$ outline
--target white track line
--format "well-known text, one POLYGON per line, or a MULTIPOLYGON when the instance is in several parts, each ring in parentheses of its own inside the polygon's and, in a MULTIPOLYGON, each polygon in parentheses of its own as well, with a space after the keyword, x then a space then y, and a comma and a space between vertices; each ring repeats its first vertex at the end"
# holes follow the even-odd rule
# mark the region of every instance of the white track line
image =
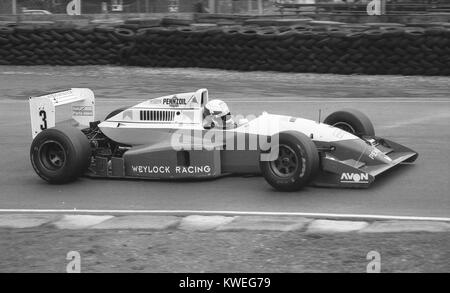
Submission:
MULTIPOLYGON (((403 100, 398 100, 394 99, 390 100, 385 100, 355 99, 347 99, 345 100, 338 98, 334 99, 330 99, 326 100, 322 99, 298 100, 256 100, 258 99, 250 100, 236 100, 228 99, 227 102, 232 103, 257 103, 261 104, 268 103, 356 103, 354 102, 361 103, 449 103, 450 99, 446 100, 421 100, 417 99, 403 100)), ((145 98, 141 99, 113 99, 115 98, 107 99, 102 99, 100 98, 96 100, 103 103, 106 102, 127 102, 131 103, 138 102, 142 102, 146 100, 145 98)))
MULTIPOLYGON (((450 103, 450 99, 440 99, 436 100, 430 99, 424 99, 426 100, 412 98, 407 100, 402 98, 400 99, 393 98, 388 100, 386 99, 374 99, 370 98, 362 99, 344 99, 340 98, 326 99, 314 99, 314 98, 302 100, 259 100, 257 98, 250 100, 241 100, 227 99, 227 102, 232 103, 257 103, 261 104, 268 103, 450 103)), ((96 102, 107 103, 116 103, 120 102, 133 103, 140 103, 149 99, 145 97, 141 99, 113 98, 108 99, 102 98, 96 98, 96 102)), ((15 100, 12 99, 8 100, 4 100, 0 101, 0 103, 5 103, 28 102, 28 100, 15 100)))
POLYGON ((441 221, 450 222, 450 218, 444 217, 428 217, 406 216, 379 215, 361 214, 345 214, 323 213, 286 212, 269 212, 235 211, 215 211, 193 210, 104 210, 82 209, 0 209, 0 213, 56 213, 99 214, 143 214, 186 215, 243 215, 266 216, 294 216, 309 217, 324 218, 345 219, 390 220, 400 220, 423 221, 441 221))

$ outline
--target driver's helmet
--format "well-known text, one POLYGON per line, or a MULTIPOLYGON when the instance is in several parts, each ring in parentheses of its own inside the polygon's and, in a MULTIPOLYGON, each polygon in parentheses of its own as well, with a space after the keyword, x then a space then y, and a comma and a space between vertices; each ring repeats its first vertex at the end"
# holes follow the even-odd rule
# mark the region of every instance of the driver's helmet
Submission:
POLYGON ((224 101, 217 99, 208 102, 205 106, 204 113, 204 117, 206 126, 212 128, 212 127, 227 128, 231 128, 235 127, 235 123, 232 117, 229 109, 227 105, 224 101))

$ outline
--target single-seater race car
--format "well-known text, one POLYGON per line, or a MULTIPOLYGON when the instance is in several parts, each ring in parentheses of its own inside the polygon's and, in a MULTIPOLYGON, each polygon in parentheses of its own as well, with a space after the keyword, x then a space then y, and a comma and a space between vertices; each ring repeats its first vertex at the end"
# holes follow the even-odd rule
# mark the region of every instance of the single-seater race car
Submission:
POLYGON ((345 109, 330 114, 322 123, 302 118, 264 113, 253 119, 241 119, 235 123, 226 104, 219 100, 208 100, 208 91, 202 88, 194 92, 178 94, 151 99, 130 107, 120 108, 110 113, 104 121, 95 121, 95 101, 93 92, 89 89, 73 88, 68 90, 30 98, 31 123, 33 140, 30 151, 32 165, 38 176, 51 183, 63 183, 75 180, 79 176, 102 178, 183 179, 205 179, 219 177, 230 174, 239 175, 260 174, 276 189, 282 191, 296 191, 307 185, 361 188, 370 186, 376 176, 403 162, 414 162, 418 156, 416 152, 393 141, 375 136, 374 128, 368 117, 357 110, 345 109), (69 105, 72 113, 72 126, 56 124, 56 108, 62 105, 69 105))

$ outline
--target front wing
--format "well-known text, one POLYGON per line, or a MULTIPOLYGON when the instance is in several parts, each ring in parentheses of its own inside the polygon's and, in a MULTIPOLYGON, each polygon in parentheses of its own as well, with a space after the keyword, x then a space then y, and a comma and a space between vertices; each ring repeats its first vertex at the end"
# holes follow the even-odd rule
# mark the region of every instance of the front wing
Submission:
POLYGON ((402 145, 386 139, 378 139, 376 140, 383 142, 376 147, 391 159, 391 163, 381 163, 377 165, 366 165, 365 163, 354 160, 347 160, 343 161, 337 160, 333 157, 327 154, 321 157, 321 172, 311 184, 315 186, 328 187, 361 188, 367 188, 375 179, 375 177, 402 163, 410 163, 416 160, 418 156, 418 153, 402 145))

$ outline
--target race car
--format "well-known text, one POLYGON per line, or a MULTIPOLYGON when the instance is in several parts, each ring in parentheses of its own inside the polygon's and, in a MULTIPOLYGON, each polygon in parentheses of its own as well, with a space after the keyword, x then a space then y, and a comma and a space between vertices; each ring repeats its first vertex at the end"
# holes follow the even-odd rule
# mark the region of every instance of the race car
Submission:
POLYGON ((124 107, 109 113, 103 121, 95 120, 95 99, 92 90, 84 88, 74 88, 67 90, 29 98, 33 141, 30 150, 31 163, 37 174, 46 181, 59 184, 75 180, 79 176, 103 178, 164 179, 168 180, 185 179, 209 179, 229 175, 262 175, 273 188, 280 191, 296 191, 308 185, 334 187, 366 188, 373 182, 376 176, 401 163, 411 163, 419 156, 416 152, 393 141, 376 136, 373 125, 367 116, 358 110, 346 109, 331 113, 321 122, 290 116, 276 115, 265 112, 251 119, 235 119, 225 102, 218 100, 209 100, 207 89, 154 98, 130 107, 124 107), (56 123, 56 108, 63 105, 69 105, 72 116, 70 125, 56 123))

